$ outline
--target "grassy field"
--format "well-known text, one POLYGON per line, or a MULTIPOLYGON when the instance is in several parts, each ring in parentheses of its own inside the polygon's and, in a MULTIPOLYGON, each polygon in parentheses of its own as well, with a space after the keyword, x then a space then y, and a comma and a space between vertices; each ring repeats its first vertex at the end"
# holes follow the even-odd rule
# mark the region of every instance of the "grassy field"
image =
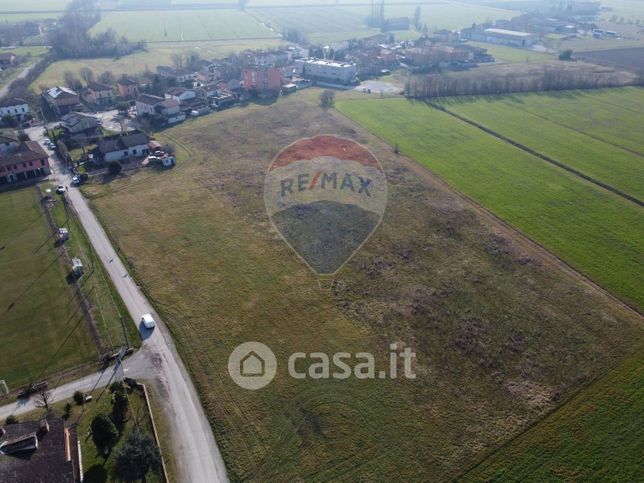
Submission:
POLYGON ((639 20, 644 22, 644 4, 638 0, 602 0, 602 6, 608 7, 612 10, 603 12, 600 14, 600 18, 607 20, 615 16, 619 19, 623 17, 626 21, 630 21, 634 22, 639 20))
POLYGON ((174 55, 187 53, 193 51, 199 54, 203 58, 210 59, 223 56, 250 48, 273 48, 281 45, 281 41, 268 39, 259 41, 242 40, 236 41, 193 42, 160 44, 149 45, 147 51, 115 59, 109 58, 58 61, 51 64, 30 86, 34 90, 40 93, 40 86, 50 86, 63 83, 65 71, 72 71, 79 77, 81 68, 88 67, 94 71, 97 75, 109 69, 117 78, 124 74, 131 74, 142 73, 147 69, 154 71, 158 65, 172 65, 174 55))
POLYGON ((104 14, 100 22, 92 28, 91 33, 103 32, 109 29, 115 30, 118 35, 123 35, 132 40, 145 40, 149 42, 226 40, 249 39, 263 39, 278 38, 277 34, 246 13, 238 10, 185 10, 181 11, 149 11, 143 12, 131 11, 111 12, 104 14), (141 23, 141 15, 146 17, 146 22, 141 23))
POLYGON ((511 63, 517 63, 544 62, 554 60, 554 56, 549 54, 523 49, 504 46, 480 42, 467 42, 471 45, 487 49, 489 54, 493 55, 496 61, 501 61, 511 63))
POLYGON ((603 372, 623 354, 631 352, 642 335, 639 319, 520 243, 513 234, 464 201, 408 159, 394 155, 392 148, 334 111, 317 108, 318 90, 309 89, 267 106, 255 105, 209 115, 156 134, 161 141, 174 143, 180 164, 169 172, 142 171, 107 185, 91 184, 83 187, 105 226, 132 267, 135 277, 167 322, 198 389, 233 480, 281 480, 444 480, 454 477, 546 411, 589 378, 603 372), (282 148, 300 138, 324 133, 349 137, 367 146, 383 163, 389 182, 389 202, 383 223, 352 261, 326 286, 304 266, 272 228, 265 211, 262 192, 266 167, 282 148), (338 380, 294 380, 286 374, 286 359, 294 352, 372 351, 378 370, 385 367, 390 342, 411 346, 417 354, 416 379, 338 380), (228 378, 226 367, 231 349, 250 339, 267 343, 278 357, 278 375, 272 383, 261 391, 243 391, 228 378))
POLYGON ((641 442, 644 437, 644 427, 642 421, 644 394, 644 359, 641 352, 626 361, 616 369, 588 388, 583 390, 559 410, 503 448, 462 478, 463 481, 623 481, 635 481, 641 478, 641 442))
POLYGON ((641 138, 640 126, 644 119, 644 99, 638 103, 637 94, 644 94, 644 89, 624 89, 616 93, 596 91, 571 93, 536 94, 475 98, 444 99, 440 103, 450 110, 524 145, 549 156, 596 179, 644 201, 644 185, 642 181, 642 157, 644 153, 644 142, 641 138), (587 104, 596 108, 587 110, 591 118, 581 123, 567 114, 578 111, 577 106, 581 104, 587 104), (606 135, 609 127, 615 125, 615 119, 619 119, 621 138, 606 135), (632 141, 630 145, 635 152, 628 151, 614 143, 621 143, 624 139, 632 141), (617 99, 621 105, 631 104, 630 110, 613 104, 608 99, 617 99), (560 122, 550 120, 562 118, 556 115, 556 111, 563 111, 567 116, 560 122), (612 141, 597 139, 594 134, 585 132, 591 127, 596 134, 612 141))
POLYGON ((40 379, 57 372, 97 360, 97 354, 78 303, 66 279, 68 272, 56 248, 35 187, 0 194, 0 328, 2 335, 2 347, 0 351, 0 379, 5 379, 11 390, 32 380, 40 379))
POLYGON ((97 326, 99 336, 104 347, 114 352, 126 344, 120 319, 122 314, 124 318, 123 324, 125 328, 129 345, 133 347, 140 347, 141 340, 135 325, 131 320, 128 312, 106 273, 100 261, 92 251, 90 244, 76 217, 62 202, 58 202, 52 210, 52 214, 57 226, 68 228, 71 236, 67 243, 68 257, 79 257, 88 268, 85 274, 81 288, 90 306, 91 311, 97 326), (95 271, 90 271, 92 266, 95 271))
MULTIPOLYGON (((585 181, 420 102, 393 99, 370 101, 349 101, 338 104, 341 111, 390 143, 398 143, 402 152, 416 160, 517 228, 617 295, 639 308, 644 307, 642 257, 644 242, 641 236, 644 225, 641 208, 585 181)), ((571 117, 593 110, 581 101, 578 108, 565 114, 571 117)), ((582 127, 593 120, 580 118, 582 127)))

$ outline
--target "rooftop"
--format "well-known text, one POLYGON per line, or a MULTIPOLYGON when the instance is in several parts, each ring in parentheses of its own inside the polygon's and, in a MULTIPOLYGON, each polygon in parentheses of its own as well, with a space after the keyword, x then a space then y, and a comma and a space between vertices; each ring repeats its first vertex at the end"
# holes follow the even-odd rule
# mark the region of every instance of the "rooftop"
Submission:
POLYGON ((19 105, 28 104, 28 102, 21 98, 15 97, 13 98, 7 98, 0 101, 0 107, 7 107, 19 105))
POLYGON ((47 153, 46 153, 37 141, 26 141, 21 143, 20 143, 14 152, 0 157, 0 166, 4 166, 39 160, 44 159, 48 157, 47 153))
POLYGON ((534 35, 527 32, 516 31, 503 29, 489 28, 490 29, 485 29, 484 33, 490 34, 510 36, 519 37, 529 37, 534 35))
POLYGON ((77 96, 76 92, 66 87, 56 86, 51 88, 46 91, 46 95, 51 98, 55 99, 73 96, 77 96))

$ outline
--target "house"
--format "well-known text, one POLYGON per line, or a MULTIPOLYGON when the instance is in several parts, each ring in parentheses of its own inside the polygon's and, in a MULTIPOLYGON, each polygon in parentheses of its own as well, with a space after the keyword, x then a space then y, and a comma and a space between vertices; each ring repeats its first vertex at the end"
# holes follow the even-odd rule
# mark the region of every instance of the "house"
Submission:
POLYGON ((19 143, 18 138, 14 130, 9 129, 0 130, 0 155, 5 155, 15 150, 19 143))
POLYGON ((143 116, 144 114, 153 115, 156 113, 155 106, 164 101, 164 98, 148 94, 142 94, 137 97, 135 104, 137 111, 137 116, 143 116))
POLYGON ((188 89, 184 87, 172 87, 167 89, 165 93, 165 99, 174 99, 181 103, 195 98, 197 96, 195 91, 191 89, 188 89))
POLYGON ((0 156, 0 184, 6 184, 18 181, 46 176, 50 174, 49 157, 37 141, 26 141, 18 144, 14 150, 4 155, 0 156))
POLYGON ((7 425, 0 429, 0 481, 16 483, 52 482, 61 483, 79 483, 82 477, 81 452, 76 431, 76 426, 66 427, 63 419, 57 418, 48 420, 34 421, 28 421, 15 424, 7 425))
POLYGON ((149 151, 149 138, 146 133, 136 132, 112 138, 105 139, 99 143, 93 153, 95 158, 101 162, 121 161, 133 157, 143 157, 148 155, 149 151))
POLYGON ((276 67, 255 67, 257 68, 244 69, 243 75, 244 79, 243 83, 245 88, 249 91, 257 95, 262 96, 277 95, 280 93, 282 85, 284 81, 283 70, 276 67))
POLYGON ((164 119, 167 124, 172 124, 176 123, 181 122, 185 119, 185 114, 181 110, 181 103, 174 99, 165 99, 156 105, 155 108, 156 113, 164 119))
POLYGON ((158 76, 162 78, 173 78, 175 74, 176 70, 175 68, 169 66, 165 66, 161 65, 156 67, 156 71, 158 76))
POLYGON ((93 116, 75 112, 64 115, 60 119, 60 126, 67 136, 83 133, 90 130, 94 130, 99 127, 100 123, 98 119, 93 116))
POLYGON ((81 90, 81 98, 88 104, 98 106, 109 106, 114 104, 115 100, 115 95, 111 86, 96 82, 90 82, 81 90))
POLYGON ((0 117, 8 116, 17 119, 21 121, 29 114, 29 106, 26 100, 19 98, 8 98, 1 101, 0 104, 0 117))
POLYGON ((15 65, 16 61, 16 55, 11 52, 2 52, 4 53, 0 53, 0 66, 5 67, 15 65))
POLYGON ((134 80, 130 78, 123 78, 117 82, 118 96, 123 99, 135 99, 138 95, 138 83, 134 80))
POLYGON ((71 108, 79 104, 79 95, 74 91, 66 87, 56 86, 43 92, 42 96, 54 111, 58 113, 69 112, 71 108))
POLYGON ((172 67, 166 66, 158 66, 156 70, 159 77, 169 79, 173 79, 179 84, 183 84, 188 81, 195 80, 198 75, 196 72, 184 69, 176 69, 172 67))

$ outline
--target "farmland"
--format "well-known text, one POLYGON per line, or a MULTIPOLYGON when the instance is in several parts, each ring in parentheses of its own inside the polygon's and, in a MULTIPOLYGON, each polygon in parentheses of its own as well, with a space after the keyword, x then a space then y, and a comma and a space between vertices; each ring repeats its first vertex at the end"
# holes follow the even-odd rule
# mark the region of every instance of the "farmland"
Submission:
MULTIPOLYGON (((398 143, 402 152, 421 163, 455 187, 485 206, 502 219, 516 227, 609 290, 640 309, 644 305, 644 298, 640 289, 644 282, 642 264, 643 242, 641 236, 643 225, 642 211, 639 206, 547 163, 421 102, 413 102, 402 99, 368 101, 345 101, 338 106, 342 112, 392 144, 398 143), (408 119, 416 119, 411 125, 408 119)), ((559 117, 582 116, 593 108, 580 102, 578 108, 559 117)), ((581 121, 580 129, 589 125, 588 133, 594 130, 592 118, 581 121)))
POLYGON ((49 226, 35 188, 25 188, 0 195, 0 265, 3 275, 0 279, 0 327, 2 331, 2 349, 0 353, 0 379, 6 379, 11 389, 30 381, 40 379, 56 372, 97 360, 97 354, 78 303, 66 281, 67 271, 53 240, 49 226))
POLYGON ((119 35, 123 35, 132 41, 144 40, 151 42, 190 41, 205 41, 251 39, 266 39, 277 38, 278 35, 244 12, 236 10, 175 10, 171 11, 145 11, 145 13, 134 11, 109 12, 103 15, 102 20, 91 29, 91 33, 97 33, 112 29, 119 35), (146 22, 142 24, 141 19, 142 14, 146 17, 146 22))
POLYGON ((620 107, 605 99, 602 92, 585 92, 558 94, 535 94, 478 98, 445 99, 441 103, 445 107, 498 133, 553 158, 598 180, 636 197, 644 200, 644 185, 639 177, 633 175, 641 170, 644 145, 641 141, 640 125, 644 114, 644 99, 638 103, 638 96, 630 93, 644 93, 644 90, 625 89, 617 96, 609 90, 605 92, 622 105, 631 104, 630 108, 620 107), (596 107, 588 110, 589 117, 581 124, 570 115, 563 119, 555 113, 562 111, 566 113, 577 112, 577 107, 581 102, 596 107), (620 137, 606 135, 615 119, 620 119, 620 137), (617 144, 625 140, 630 141, 631 152, 617 144), (601 137, 585 132, 592 126, 595 134, 601 137))
POLYGON ((644 71, 644 47, 634 48, 617 49, 598 51, 590 51, 582 53, 584 57, 596 62, 603 64, 614 65, 619 66, 624 68, 628 68, 640 71, 644 71))
MULTIPOLYGON (((110 183, 85 185, 84 190, 136 278, 170 328, 197 387, 232 479, 328 480, 387 479, 427 480, 452 478, 555 405, 558 400, 613 365, 621 355, 632 351, 642 336, 639 317, 562 268, 561 264, 456 194, 439 180, 345 117, 317 106, 319 91, 312 89, 276 101, 270 108, 255 104, 196 119, 156 134, 161 141, 174 143, 180 164, 172 172, 141 172, 110 183), (383 223, 360 251, 325 288, 273 230, 265 212, 262 191, 267 166, 284 145, 321 132, 349 137, 367 146, 381 160, 389 181, 389 200, 383 223), (417 354, 416 379, 340 380, 296 380, 287 376, 285 359, 294 352, 371 351, 378 365, 384 363, 392 340, 412 347, 417 354), (279 360, 276 380, 260 391, 243 391, 227 377, 226 366, 231 349, 248 340, 267 342, 279 360)), ((456 128, 452 141, 461 142, 464 134, 456 128)))
POLYGON ((518 48, 479 42, 468 42, 469 45, 484 48, 498 61, 513 63, 548 62, 549 61, 554 60, 554 56, 546 53, 518 48))
POLYGON ((644 437, 642 419, 644 360, 641 353, 631 357, 590 387, 583 390, 559 410, 484 461, 464 477, 462 481, 523 481, 527 479, 542 481, 555 479, 584 481, 599 480, 636 481, 641 475, 641 442, 644 437))

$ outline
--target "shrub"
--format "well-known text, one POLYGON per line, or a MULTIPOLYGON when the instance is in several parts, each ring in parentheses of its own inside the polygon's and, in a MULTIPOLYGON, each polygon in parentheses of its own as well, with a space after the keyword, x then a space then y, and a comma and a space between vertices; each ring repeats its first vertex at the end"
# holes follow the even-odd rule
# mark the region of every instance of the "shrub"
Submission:
POLYGON ((73 398, 76 404, 79 406, 83 405, 85 401, 85 394, 80 391, 75 391, 73 395, 73 398))
POLYGON ((118 161, 113 161, 109 163, 108 167, 108 171, 110 174, 115 176, 119 174, 122 170, 122 166, 120 162, 118 161))

